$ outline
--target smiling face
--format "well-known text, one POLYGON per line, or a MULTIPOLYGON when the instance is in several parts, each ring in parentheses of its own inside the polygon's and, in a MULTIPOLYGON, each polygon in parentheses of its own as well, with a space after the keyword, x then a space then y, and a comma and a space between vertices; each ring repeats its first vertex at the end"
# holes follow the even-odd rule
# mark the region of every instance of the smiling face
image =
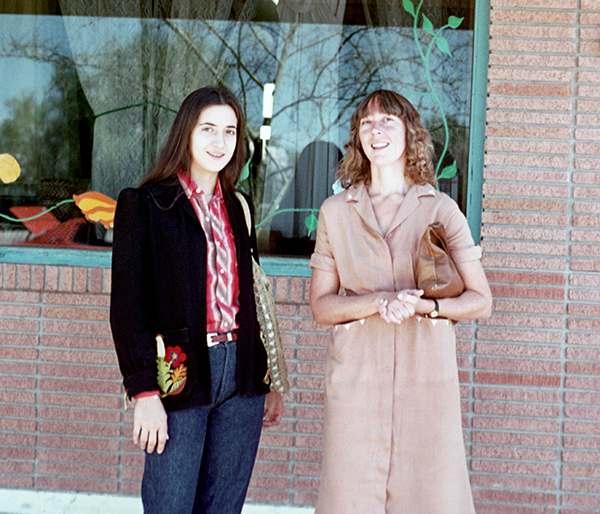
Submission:
POLYGON ((235 151, 237 139, 237 125, 238 121, 234 110, 228 105, 212 105, 203 109, 191 134, 190 144, 191 158, 191 175, 198 178, 218 174, 230 161, 235 151))
POLYGON ((406 127, 404 121, 395 115, 390 114, 380 111, 379 106, 375 105, 369 111, 365 117, 360 120, 359 131, 359 136, 363 152, 364 152, 371 165, 380 168, 387 167, 399 164, 404 164, 405 159, 406 139, 406 127))

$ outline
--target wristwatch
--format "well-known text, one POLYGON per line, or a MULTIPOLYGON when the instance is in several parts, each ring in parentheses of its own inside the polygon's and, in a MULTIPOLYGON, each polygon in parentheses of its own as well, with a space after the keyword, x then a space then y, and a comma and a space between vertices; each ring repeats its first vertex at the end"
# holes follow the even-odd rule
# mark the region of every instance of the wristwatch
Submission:
POLYGON ((439 314, 439 305, 437 300, 436 299, 432 299, 434 302, 434 308, 430 313, 426 314, 426 317, 431 318, 437 318, 439 314))

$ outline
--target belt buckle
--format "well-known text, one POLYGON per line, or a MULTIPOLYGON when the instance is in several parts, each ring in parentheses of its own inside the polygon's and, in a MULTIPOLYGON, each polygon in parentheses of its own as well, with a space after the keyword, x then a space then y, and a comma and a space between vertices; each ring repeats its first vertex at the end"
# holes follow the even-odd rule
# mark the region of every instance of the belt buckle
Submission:
POLYGON ((233 341, 237 339, 237 337, 233 337, 237 334, 237 330, 227 331, 229 332, 219 333, 217 332, 207 333, 207 345, 209 348, 217 345, 223 342, 229 342, 233 341), (218 335, 218 340, 214 341, 212 337, 217 337, 218 335))
POLYGON ((215 336, 219 334, 217 332, 213 332, 211 333, 207 333, 206 336, 207 345, 209 348, 215 346, 219 344, 219 342, 218 341, 214 341, 212 340, 213 336, 215 336))

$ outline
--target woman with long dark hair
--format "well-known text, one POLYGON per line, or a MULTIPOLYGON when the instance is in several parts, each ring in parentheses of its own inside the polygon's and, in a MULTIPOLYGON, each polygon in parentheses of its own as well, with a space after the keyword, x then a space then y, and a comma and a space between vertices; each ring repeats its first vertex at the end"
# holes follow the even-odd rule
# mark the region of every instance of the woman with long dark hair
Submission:
POLYGON ((208 87, 195 91, 185 99, 177 115, 166 144, 155 166, 138 187, 123 190, 118 199, 115 220, 112 274, 111 327, 127 394, 136 400, 132 441, 147 453, 141 491, 145 514, 232 514, 241 512, 257 450, 261 428, 279 424, 284 409, 280 394, 269 390, 266 352, 260 338, 253 293, 252 254, 258 255, 254 229, 249 235, 242 207, 234 192, 245 158, 244 145, 245 119, 237 98, 227 89, 208 87))
POLYGON ((480 260, 482 250, 474 244, 465 218, 453 200, 435 189, 431 138, 414 107, 403 96, 381 89, 364 98, 352 116, 350 138, 337 176, 346 190, 324 201, 320 211, 315 251, 310 262, 312 270, 310 301, 315 321, 335 326, 327 357, 325 391, 325 444, 316 514, 474 514, 461 429, 460 395, 455 347, 454 320, 469 320, 490 316, 492 297, 480 260), (445 226, 449 252, 464 283, 464 292, 456 297, 436 299, 427 298, 415 287, 419 242, 429 225, 440 222, 445 226))

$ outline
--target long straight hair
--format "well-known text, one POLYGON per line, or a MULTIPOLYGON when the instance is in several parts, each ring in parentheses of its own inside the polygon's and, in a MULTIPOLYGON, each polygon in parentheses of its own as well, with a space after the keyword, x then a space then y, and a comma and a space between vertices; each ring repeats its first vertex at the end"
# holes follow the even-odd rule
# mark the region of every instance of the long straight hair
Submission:
POLYGON ((226 105, 232 108, 237 118, 236 146, 232 158, 219 173, 224 191, 232 195, 245 162, 245 118, 240 103, 232 92, 225 88, 211 87, 204 87, 193 92, 185 98, 177 114, 165 145, 160 154, 154 166, 141 182, 140 186, 161 182, 172 184, 177 184, 177 174, 181 171, 189 175, 191 167, 192 156, 191 149, 191 134, 203 109, 215 105, 226 105))

